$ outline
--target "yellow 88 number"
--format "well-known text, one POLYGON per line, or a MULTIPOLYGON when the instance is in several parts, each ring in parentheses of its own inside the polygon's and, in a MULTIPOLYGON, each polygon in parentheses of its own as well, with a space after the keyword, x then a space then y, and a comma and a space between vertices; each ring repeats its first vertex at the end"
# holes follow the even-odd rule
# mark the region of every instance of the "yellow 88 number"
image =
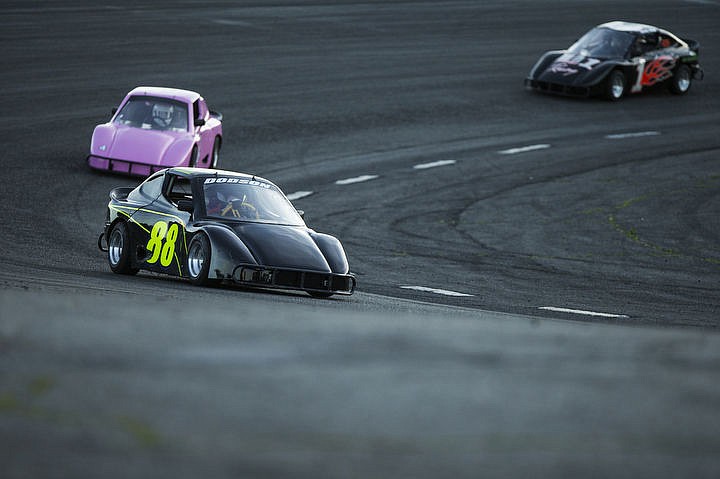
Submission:
POLYGON ((151 264, 160 260, 160 264, 165 267, 169 266, 172 262, 175 252, 175 245, 179 231, 178 223, 169 224, 163 221, 158 221, 153 226, 149 240, 146 246, 147 250, 152 253, 151 257, 146 261, 151 264))

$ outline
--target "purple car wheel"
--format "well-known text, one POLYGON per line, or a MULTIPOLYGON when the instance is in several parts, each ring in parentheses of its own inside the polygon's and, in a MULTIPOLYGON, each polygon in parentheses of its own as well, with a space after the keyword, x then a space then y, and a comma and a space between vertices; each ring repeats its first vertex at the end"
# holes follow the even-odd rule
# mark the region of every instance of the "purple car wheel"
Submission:
POLYGON ((213 169, 217 169, 219 162, 219 155, 221 143, 220 137, 216 137, 214 141, 213 148, 211 154, 211 161, 209 167, 213 169))
POLYGON ((188 165, 190 167, 195 167, 197 166, 198 158, 198 150, 197 146, 198 145, 194 146, 191 152, 190 159, 188 165))

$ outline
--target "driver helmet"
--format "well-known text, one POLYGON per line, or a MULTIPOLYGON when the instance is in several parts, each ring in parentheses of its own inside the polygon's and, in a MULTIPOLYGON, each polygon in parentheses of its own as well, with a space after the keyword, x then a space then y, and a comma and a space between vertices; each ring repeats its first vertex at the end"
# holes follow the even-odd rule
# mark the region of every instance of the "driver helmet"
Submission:
POLYGON ((158 103, 153 106, 153 120, 159 125, 165 126, 169 126, 173 118, 174 107, 171 105, 158 103))

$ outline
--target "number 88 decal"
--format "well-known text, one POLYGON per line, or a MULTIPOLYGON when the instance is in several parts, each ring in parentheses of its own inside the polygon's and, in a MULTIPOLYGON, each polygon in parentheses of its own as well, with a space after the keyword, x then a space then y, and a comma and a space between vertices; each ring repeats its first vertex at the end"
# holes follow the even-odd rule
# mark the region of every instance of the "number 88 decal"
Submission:
POLYGON ((147 261, 147 263, 153 264, 160 260, 160 264, 165 267, 169 266, 172 262, 175 252, 175 245, 179 231, 178 223, 173 223, 168 226, 168 223, 163 221, 157 221, 152 228, 150 239, 146 246, 147 250, 153 254, 147 261))

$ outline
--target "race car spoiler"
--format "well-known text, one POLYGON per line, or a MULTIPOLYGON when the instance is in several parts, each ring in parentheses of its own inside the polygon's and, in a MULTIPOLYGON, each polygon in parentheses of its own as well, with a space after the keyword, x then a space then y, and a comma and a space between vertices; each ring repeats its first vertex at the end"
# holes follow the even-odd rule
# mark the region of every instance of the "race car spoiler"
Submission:
POLYGON ((355 275, 349 274, 326 273, 299 269, 276 268, 245 264, 236 266, 233 271, 232 280, 237 284, 245 284, 269 288, 311 291, 322 293, 351 295, 355 291, 356 283, 355 275))
POLYGON ((167 166, 154 165, 111 158, 92 155, 88 155, 87 160, 89 166, 96 169, 128 174, 128 175, 147 176, 157 171, 167 168, 167 166))

